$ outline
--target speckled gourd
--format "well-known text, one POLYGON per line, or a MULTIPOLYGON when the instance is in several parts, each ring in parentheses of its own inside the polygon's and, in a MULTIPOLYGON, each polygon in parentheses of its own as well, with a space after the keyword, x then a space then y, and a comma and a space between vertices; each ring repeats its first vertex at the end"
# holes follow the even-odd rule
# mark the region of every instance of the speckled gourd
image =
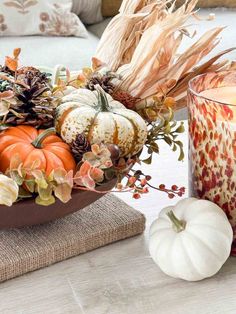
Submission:
POLYGON ((121 149, 121 156, 132 156, 140 152, 147 138, 147 127, 146 123, 138 113, 128 109, 119 102, 114 100, 110 95, 105 93, 100 86, 96 86, 97 90, 96 91, 92 91, 85 89, 77 89, 62 98, 62 103, 57 109, 56 113, 55 126, 57 131, 66 143, 70 143, 75 139, 78 134, 83 133, 91 144, 98 143, 115 144, 121 149))

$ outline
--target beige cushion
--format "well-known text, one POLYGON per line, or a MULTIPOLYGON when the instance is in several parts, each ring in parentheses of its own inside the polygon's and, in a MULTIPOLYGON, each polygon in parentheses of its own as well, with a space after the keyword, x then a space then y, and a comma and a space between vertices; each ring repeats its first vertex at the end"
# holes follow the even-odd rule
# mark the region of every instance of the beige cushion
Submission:
MULTIPOLYGON (((122 2, 122 0, 102 0, 102 12, 104 17, 108 17, 113 16, 117 14, 120 6, 122 2)), ((199 0, 198 5, 196 6, 205 8, 210 7, 227 7, 231 8, 236 7, 236 1, 234 0, 199 0)), ((177 0, 176 3, 177 7, 178 6, 184 3, 186 1, 184 0, 177 0)))
MULTIPOLYGON (((231 8, 236 7, 236 1, 234 0, 199 0, 198 4, 196 5, 199 7, 205 8, 210 7, 227 7, 231 8)), ((184 0, 177 0, 177 5, 183 4, 184 0)))
POLYGON ((88 24, 92 24, 100 22, 103 19, 101 9, 101 0, 73 0, 73 4, 72 11, 73 12, 79 16, 84 23, 88 24))

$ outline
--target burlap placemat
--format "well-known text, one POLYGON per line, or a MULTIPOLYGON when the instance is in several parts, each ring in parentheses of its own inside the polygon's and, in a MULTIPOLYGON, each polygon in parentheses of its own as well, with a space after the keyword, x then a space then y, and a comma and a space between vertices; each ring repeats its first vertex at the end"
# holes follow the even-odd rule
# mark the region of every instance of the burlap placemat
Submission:
POLYGON ((145 227, 145 220, 144 215, 132 208, 116 197, 110 194, 105 196, 93 204, 67 217, 48 224, 20 229, 16 229, 5 231, 0 231, 0 282, 4 281, 55 263, 94 249, 122 239, 134 236, 143 232, 145 227))

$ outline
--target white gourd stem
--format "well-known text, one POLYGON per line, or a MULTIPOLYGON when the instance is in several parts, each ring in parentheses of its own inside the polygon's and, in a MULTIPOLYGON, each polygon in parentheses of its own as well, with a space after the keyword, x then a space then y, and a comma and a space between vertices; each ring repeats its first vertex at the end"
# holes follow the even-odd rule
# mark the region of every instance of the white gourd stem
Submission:
POLYGON ((55 128, 51 127, 53 128, 50 128, 45 130, 37 136, 37 137, 31 144, 36 148, 42 148, 42 141, 47 137, 51 135, 56 134, 56 132, 55 128))
POLYGON ((179 220, 175 215, 173 211, 171 209, 171 211, 167 213, 167 215, 173 224, 173 226, 174 230, 178 233, 184 231, 186 227, 186 222, 182 220, 179 220))
POLYGON ((100 85, 96 85, 95 87, 97 91, 98 95, 98 100, 99 108, 101 112, 107 112, 111 111, 109 109, 109 103, 105 92, 100 85))
POLYGON ((53 70, 52 75, 52 80, 51 78, 52 84, 53 86, 58 85, 58 81, 61 75, 61 72, 66 70, 65 66, 61 65, 56 65, 53 70))

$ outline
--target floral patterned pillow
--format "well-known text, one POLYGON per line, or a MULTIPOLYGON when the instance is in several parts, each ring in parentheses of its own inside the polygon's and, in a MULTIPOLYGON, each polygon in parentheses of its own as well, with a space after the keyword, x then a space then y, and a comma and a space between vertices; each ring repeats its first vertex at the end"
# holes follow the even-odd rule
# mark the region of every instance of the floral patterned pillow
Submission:
POLYGON ((71 12, 72 6, 72 0, 0 0, 0 36, 35 35, 60 36, 69 36, 86 37, 87 33, 86 29, 77 15, 71 12))

